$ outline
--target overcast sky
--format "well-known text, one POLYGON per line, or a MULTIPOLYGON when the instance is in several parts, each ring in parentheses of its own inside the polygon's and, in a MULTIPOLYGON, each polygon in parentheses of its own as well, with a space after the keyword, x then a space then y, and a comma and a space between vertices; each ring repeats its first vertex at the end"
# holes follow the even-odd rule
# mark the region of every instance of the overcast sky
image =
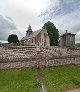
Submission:
POLYGON ((67 30, 68 30, 68 32, 76 33, 76 42, 79 42, 80 40, 80 0, 0 0, 0 40, 2 40, 6 41, 8 37, 8 35, 14 33, 18 35, 19 39, 21 39, 24 35, 25 37, 26 31, 27 30, 29 23, 32 27, 33 31, 35 31, 42 28, 43 24, 48 21, 50 20, 50 21, 54 23, 57 28, 59 29, 60 35, 66 32, 64 31, 67 30))

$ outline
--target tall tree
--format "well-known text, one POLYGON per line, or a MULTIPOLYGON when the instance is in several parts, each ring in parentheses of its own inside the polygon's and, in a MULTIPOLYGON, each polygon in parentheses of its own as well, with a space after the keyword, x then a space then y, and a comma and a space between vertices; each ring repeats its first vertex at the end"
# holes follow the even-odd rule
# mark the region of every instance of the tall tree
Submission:
POLYGON ((42 27, 47 29, 50 40, 50 45, 53 46, 53 45, 58 46, 59 40, 59 34, 58 30, 54 25, 52 22, 48 21, 48 22, 44 24, 45 25, 42 27))
POLYGON ((10 36, 9 34, 8 41, 10 43, 15 43, 19 42, 18 37, 16 34, 11 34, 10 36))

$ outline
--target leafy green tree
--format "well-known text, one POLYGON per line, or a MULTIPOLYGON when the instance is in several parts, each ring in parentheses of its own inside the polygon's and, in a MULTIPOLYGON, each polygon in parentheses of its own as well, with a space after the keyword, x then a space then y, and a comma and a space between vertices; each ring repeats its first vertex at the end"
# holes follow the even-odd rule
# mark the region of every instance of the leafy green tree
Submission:
POLYGON ((10 36, 9 34, 8 41, 10 43, 15 43, 19 42, 18 37, 16 34, 11 34, 10 36))
POLYGON ((59 33, 57 28, 56 30, 56 28, 52 22, 48 21, 48 22, 44 24, 43 28, 46 28, 47 29, 50 40, 50 45, 53 46, 53 45, 58 46, 59 42, 59 33))

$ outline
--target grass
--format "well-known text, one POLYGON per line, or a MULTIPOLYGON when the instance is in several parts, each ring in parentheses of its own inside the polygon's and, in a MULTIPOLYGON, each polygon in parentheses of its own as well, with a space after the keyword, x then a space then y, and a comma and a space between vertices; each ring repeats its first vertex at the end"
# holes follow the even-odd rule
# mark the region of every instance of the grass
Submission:
MULTIPOLYGON (((23 69, 7 70, 0 70, 0 92, 40 92, 41 87, 39 78, 38 77, 37 69, 33 68, 34 69, 23 69)), ((67 90, 76 89, 74 88, 79 88, 80 86, 80 65, 68 65, 66 66, 62 66, 51 68, 44 68, 42 69, 43 75, 44 78, 43 78, 45 81, 46 87, 48 91, 49 92, 66 92, 67 90)))
POLYGON ((7 70, 3 71, 5 70, 0 70, 0 92, 40 92, 40 84, 38 80, 37 79, 37 74, 36 69, 26 69, 18 70, 20 69, 16 70, 18 69, 14 70, 7 70))
POLYGON ((65 66, 61 66, 52 68, 47 68, 43 69, 45 79, 46 83, 46 85, 48 92, 65 92, 72 89, 79 88, 80 86, 80 65, 69 65, 65 66))

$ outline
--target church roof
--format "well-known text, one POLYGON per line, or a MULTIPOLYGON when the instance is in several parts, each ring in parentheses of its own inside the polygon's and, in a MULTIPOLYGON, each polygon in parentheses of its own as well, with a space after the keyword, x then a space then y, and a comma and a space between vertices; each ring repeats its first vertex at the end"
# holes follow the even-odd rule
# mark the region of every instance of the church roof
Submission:
POLYGON ((38 30, 33 32, 29 35, 26 36, 21 39, 22 40, 23 40, 35 37, 41 32, 41 29, 38 30))

